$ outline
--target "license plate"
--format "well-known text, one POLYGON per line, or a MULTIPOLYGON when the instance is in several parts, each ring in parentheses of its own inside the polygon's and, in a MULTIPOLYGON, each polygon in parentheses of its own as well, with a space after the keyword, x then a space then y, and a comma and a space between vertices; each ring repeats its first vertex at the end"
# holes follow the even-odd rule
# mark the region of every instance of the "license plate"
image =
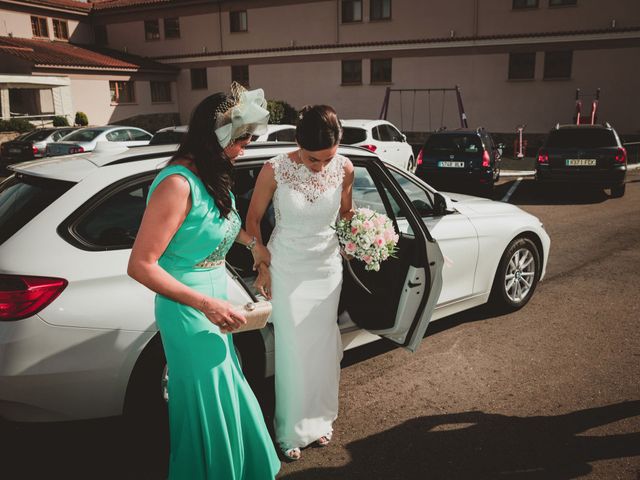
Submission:
POLYGON ((566 159, 565 164, 567 166, 596 166, 597 160, 595 159, 566 159))
POLYGON ((439 161, 438 164, 439 167, 454 168, 464 168, 465 166, 465 162, 457 161, 439 161))
POLYGON ((19 148, 11 148, 7 151, 9 151, 9 153, 17 154, 21 153, 21 149, 19 148))

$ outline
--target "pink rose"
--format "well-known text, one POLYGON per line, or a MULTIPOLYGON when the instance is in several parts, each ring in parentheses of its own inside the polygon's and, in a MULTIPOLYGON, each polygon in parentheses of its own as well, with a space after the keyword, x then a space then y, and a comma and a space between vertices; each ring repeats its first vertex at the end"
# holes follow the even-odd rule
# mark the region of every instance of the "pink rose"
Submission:
POLYGON ((354 235, 358 233, 359 229, 356 227, 352 227, 351 229, 351 233, 354 235))
POLYGON ((346 253, 351 254, 355 253, 355 252, 357 248, 356 244, 353 242, 348 242, 345 246, 345 251, 346 253))
POLYGON ((363 222, 363 227, 366 229, 364 230, 369 230, 373 228, 374 225, 373 224, 370 220, 367 220, 363 222))
POLYGON ((378 247, 382 247, 386 242, 385 238, 381 236, 379 236, 375 238, 374 242, 378 247))
POLYGON ((370 264, 372 261, 373 260, 371 256, 369 255, 364 255, 362 259, 366 264, 370 264))

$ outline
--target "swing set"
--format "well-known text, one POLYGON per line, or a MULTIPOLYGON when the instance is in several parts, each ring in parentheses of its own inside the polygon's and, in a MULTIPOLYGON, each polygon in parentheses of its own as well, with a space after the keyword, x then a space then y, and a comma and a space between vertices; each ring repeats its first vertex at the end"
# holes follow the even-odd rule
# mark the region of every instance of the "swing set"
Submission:
POLYGON ((433 88, 411 89, 393 89, 389 87, 386 88, 385 94, 379 118, 386 120, 388 115, 391 94, 395 92, 399 93, 400 119, 400 130, 404 130, 403 96, 412 94, 411 121, 411 131, 415 131, 416 98, 418 93, 426 92, 427 102, 426 106, 428 122, 428 130, 433 132, 432 123, 432 95, 442 95, 441 100, 442 106, 440 114, 440 125, 437 130, 447 129, 444 121, 447 92, 455 92, 455 94, 458 110, 458 116, 460 123, 460 128, 468 128, 468 124, 462 100, 461 91, 458 85, 452 88, 433 88))

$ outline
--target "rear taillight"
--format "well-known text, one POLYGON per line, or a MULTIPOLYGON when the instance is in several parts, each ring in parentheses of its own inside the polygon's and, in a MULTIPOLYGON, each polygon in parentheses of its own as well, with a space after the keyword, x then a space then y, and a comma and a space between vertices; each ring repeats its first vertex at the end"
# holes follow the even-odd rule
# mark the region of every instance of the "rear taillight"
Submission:
POLYGON ((69 149, 69 153, 71 154, 82 153, 84 152, 84 148, 80 146, 78 147, 72 147, 69 149))
POLYGON ((422 148, 419 152, 418 157, 417 155, 416 165, 421 165, 423 162, 423 150, 422 148))
POLYGON ((625 164, 627 161, 627 152, 625 148, 623 147, 619 147, 614 158, 615 158, 615 162, 618 163, 625 164))
POLYGON ((546 151, 540 150, 538 154, 537 161, 538 164, 548 164, 549 162, 549 157, 546 151))
POLYGON ((361 145, 361 147, 365 148, 370 151, 373 152, 375 152, 377 150, 377 146, 376 145, 368 144, 366 145, 361 145))
POLYGON ((490 168, 490 159, 489 152, 486 150, 483 151, 482 162, 482 167, 488 168, 489 166, 490 168))
POLYGON ((34 155, 38 154, 39 152, 39 150, 37 146, 33 145, 32 147, 32 151, 34 155))
POLYGON ((0 275, 0 321, 4 321, 19 320, 33 315, 39 312, 57 298, 67 285, 67 280, 58 278, 28 276, 16 275, 0 275))

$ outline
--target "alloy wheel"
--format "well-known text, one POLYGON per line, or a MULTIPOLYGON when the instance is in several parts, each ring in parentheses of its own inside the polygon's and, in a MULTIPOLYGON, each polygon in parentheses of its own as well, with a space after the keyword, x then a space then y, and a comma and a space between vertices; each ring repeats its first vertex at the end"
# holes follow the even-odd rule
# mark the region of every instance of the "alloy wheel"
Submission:
POLYGON ((512 256, 507 266, 504 283, 505 293, 510 300, 515 303, 520 303, 526 298, 534 284, 536 269, 536 263, 535 258, 531 251, 527 248, 519 248, 512 256))

